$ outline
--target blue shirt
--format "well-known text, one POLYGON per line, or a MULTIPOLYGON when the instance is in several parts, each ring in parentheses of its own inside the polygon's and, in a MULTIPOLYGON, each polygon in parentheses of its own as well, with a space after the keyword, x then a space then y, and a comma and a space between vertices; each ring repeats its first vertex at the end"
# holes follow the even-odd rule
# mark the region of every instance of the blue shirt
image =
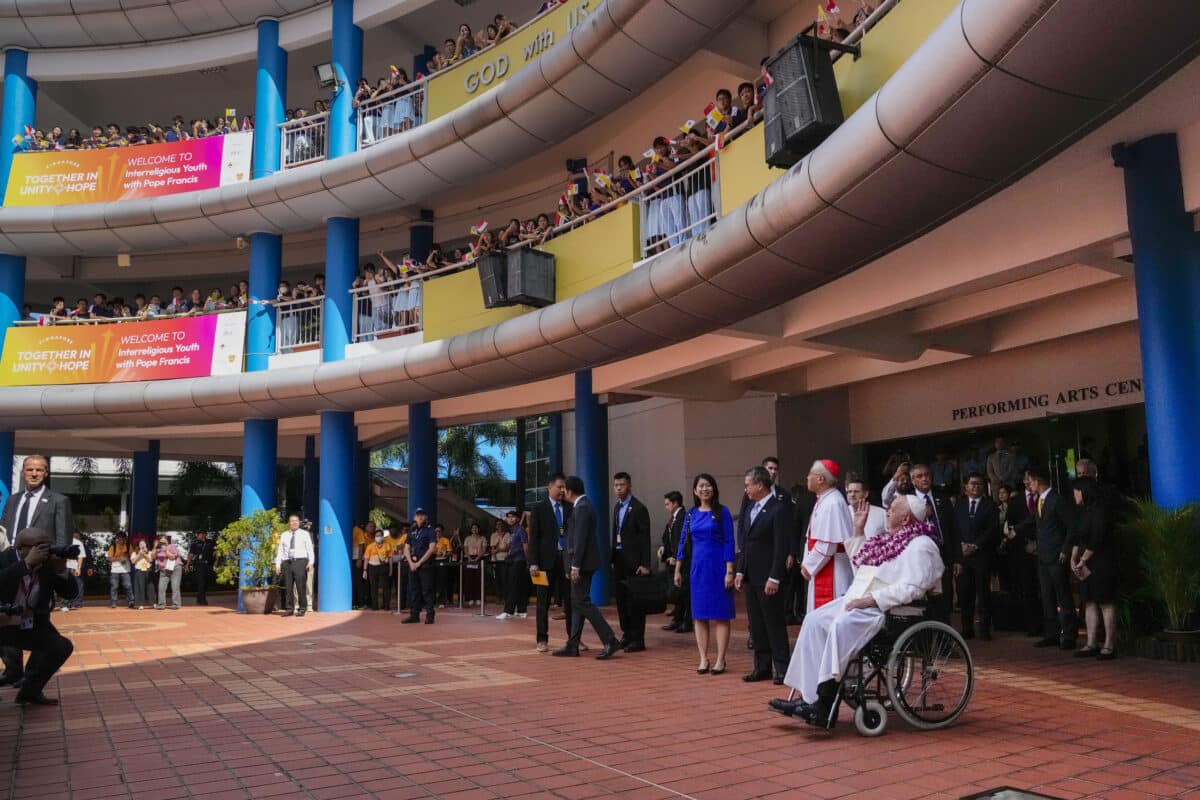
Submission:
POLYGON ((517 525, 513 527, 511 534, 510 547, 506 559, 508 561, 522 561, 526 560, 525 546, 529 541, 527 533, 521 525, 517 525))
POLYGON ((436 542, 436 532, 430 525, 412 530, 407 541, 411 555, 414 560, 420 560, 431 547, 435 546, 436 542))

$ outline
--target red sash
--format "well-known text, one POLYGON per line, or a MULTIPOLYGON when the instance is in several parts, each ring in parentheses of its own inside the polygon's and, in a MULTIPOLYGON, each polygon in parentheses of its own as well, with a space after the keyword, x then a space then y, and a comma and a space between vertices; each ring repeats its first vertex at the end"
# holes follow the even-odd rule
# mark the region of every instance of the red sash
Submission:
MULTIPOLYGON (((811 578, 813 594, 813 608, 815 609, 835 599, 835 555, 815 574, 811 578)), ((816 540, 809 538, 807 544, 807 550, 813 550, 816 540)), ((838 543, 836 553, 842 553, 846 552, 843 544, 838 543)))

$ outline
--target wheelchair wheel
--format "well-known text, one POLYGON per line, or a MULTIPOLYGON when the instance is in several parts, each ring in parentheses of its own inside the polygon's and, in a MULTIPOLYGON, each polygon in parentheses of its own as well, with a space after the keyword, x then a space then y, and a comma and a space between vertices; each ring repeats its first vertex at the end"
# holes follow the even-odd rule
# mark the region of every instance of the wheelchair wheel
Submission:
POLYGON ((857 730, 861 735, 868 737, 880 736, 886 728, 888 715, 885 707, 880 702, 873 700, 868 700, 855 709, 854 718, 854 723, 857 730))
POLYGON ((925 621, 905 630, 898 638, 889 657, 887 690, 894 710, 911 726, 924 730, 934 730, 952 725, 965 711, 973 692, 973 664, 970 653, 958 632, 939 622, 925 621))

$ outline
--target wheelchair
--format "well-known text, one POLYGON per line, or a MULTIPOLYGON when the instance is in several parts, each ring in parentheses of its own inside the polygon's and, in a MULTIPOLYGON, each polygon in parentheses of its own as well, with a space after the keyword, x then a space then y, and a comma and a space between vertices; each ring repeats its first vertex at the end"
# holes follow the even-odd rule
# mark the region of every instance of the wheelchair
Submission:
POLYGON ((890 711, 918 730, 938 730, 954 724, 966 710, 974 689, 973 660, 962 636, 949 625, 927 618, 924 608, 913 606, 894 609, 887 614, 885 626, 849 664, 842 678, 834 710, 834 719, 842 701, 854 710, 854 726, 862 736, 879 736, 886 730, 890 711))

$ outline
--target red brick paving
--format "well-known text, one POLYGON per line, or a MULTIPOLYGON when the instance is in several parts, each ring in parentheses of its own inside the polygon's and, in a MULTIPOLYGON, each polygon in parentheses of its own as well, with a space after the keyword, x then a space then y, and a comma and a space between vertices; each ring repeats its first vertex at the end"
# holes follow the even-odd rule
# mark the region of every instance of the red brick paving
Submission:
POLYGON ((436 626, 401 626, 397 617, 380 613, 315 614, 302 619, 246 617, 220 607, 137 612, 99 607, 56 617, 56 624, 76 642, 76 654, 50 690, 63 700, 61 709, 19 709, 0 696, 0 797, 37 800, 303 798, 307 800, 437 798, 679 798, 955 798, 1005 784, 1063 798, 1200 798, 1200 667, 1122 658, 1107 664, 1029 648, 1030 640, 1012 635, 973 644, 978 677, 972 706, 956 728, 928 734, 910 730, 896 718, 880 739, 861 739, 846 718, 834 735, 821 734, 767 712, 765 702, 779 691, 769 684, 744 685, 738 676, 750 667, 741 620, 725 676, 696 676, 692 637, 659 632, 652 618, 650 650, 599 664, 593 658, 559 659, 534 653, 533 619, 497 622, 466 611, 441 611, 436 626))

